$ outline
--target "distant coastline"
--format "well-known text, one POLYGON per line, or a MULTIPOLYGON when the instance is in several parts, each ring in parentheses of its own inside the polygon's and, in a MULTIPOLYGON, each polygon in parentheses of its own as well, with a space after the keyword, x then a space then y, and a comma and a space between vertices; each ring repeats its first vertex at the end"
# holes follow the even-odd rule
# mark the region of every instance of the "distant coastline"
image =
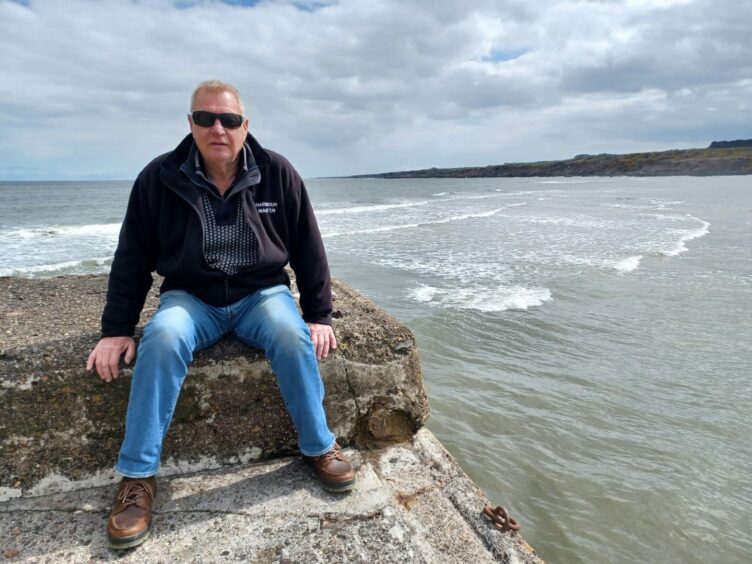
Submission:
POLYGON ((706 148, 623 154, 582 154, 568 160, 510 163, 480 167, 434 168, 350 176, 349 178, 468 178, 493 177, 607 176, 699 176, 744 175, 752 174, 752 140, 714 141, 706 148))

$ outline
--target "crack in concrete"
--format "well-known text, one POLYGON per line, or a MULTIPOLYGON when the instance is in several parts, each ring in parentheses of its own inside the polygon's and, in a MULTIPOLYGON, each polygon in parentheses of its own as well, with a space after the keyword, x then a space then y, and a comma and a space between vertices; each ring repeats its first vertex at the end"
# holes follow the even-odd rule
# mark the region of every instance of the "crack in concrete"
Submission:
POLYGON ((398 503, 408 511, 411 511, 414 503, 416 503, 419 498, 433 491, 442 490, 445 484, 440 483, 424 486, 412 492, 405 492, 398 490, 394 491, 394 497, 398 503))
POLYGON ((0 516, 5 514, 10 515, 18 513, 67 513, 71 514, 80 513, 91 513, 91 514, 103 512, 107 512, 111 509, 107 508, 84 509, 80 508, 71 509, 59 508, 40 509, 34 508, 18 508, 20 509, 8 510, 0 510, 0 516))
POLYGON ((350 374, 348 370, 347 361, 343 359, 343 368, 345 375, 345 381, 352 396, 357 410, 358 415, 362 415, 362 411, 358 400, 358 396, 354 389, 350 379, 350 374))
POLYGON ((263 518, 278 517, 287 519, 294 518, 306 519, 313 518, 334 522, 344 522, 364 520, 369 520, 381 516, 386 508, 391 506, 388 505, 362 514, 343 515, 326 512, 302 513, 289 513, 285 512, 273 513, 259 513, 227 510, 211 509, 183 509, 153 510, 154 515, 187 514, 231 515, 244 517, 263 518))
MULTIPOLYGON (((360 521, 368 521, 383 515, 385 509, 391 505, 386 505, 382 507, 362 514, 346 515, 334 514, 329 512, 303 513, 250 513, 239 511, 212 509, 186 509, 152 510, 153 515, 161 516, 175 514, 203 514, 236 516, 256 518, 280 517, 286 519, 296 518, 303 519, 318 519, 323 521, 341 523, 360 521)), ((108 513, 111 508, 87 509, 78 508, 74 509, 51 508, 47 509, 25 508, 11 511, 0 511, 0 515, 6 514, 8 515, 20 513, 48 513, 52 514, 59 513, 70 514, 85 513, 89 514, 108 513)))

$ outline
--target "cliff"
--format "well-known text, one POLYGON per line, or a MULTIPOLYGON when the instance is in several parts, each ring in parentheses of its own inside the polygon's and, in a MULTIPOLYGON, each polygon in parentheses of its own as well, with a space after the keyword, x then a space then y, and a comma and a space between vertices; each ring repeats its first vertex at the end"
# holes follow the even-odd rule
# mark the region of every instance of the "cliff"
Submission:
POLYGON ((571 159, 565 160, 522 163, 511 163, 481 167, 439 168, 360 175, 355 178, 464 178, 487 177, 559 177, 582 176, 703 176, 752 174, 752 146, 743 142, 716 142, 709 148, 623 154, 579 155, 571 159))
POLYGON ((747 139, 745 140, 721 141, 712 141, 708 148, 724 148, 747 147, 752 147, 752 139, 747 139))

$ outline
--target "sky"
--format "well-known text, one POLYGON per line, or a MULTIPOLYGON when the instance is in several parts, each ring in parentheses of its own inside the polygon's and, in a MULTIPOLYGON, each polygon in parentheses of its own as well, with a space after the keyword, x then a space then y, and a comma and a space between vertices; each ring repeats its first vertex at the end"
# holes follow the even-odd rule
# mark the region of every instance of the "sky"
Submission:
POLYGON ((471 166, 569 158, 578 154, 621 153, 707 146, 713 140, 752 139, 752 0, 723 0, 341 0, 181 1, 0 0, 0 180, 59 180, 132 179, 153 157, 173 149, 189 131, 186 117, 191 91, 200 80, 219 79, 234 84, 243 95, 252 134, 266 147, 284 154, 305 178, 441 167, 471 166))

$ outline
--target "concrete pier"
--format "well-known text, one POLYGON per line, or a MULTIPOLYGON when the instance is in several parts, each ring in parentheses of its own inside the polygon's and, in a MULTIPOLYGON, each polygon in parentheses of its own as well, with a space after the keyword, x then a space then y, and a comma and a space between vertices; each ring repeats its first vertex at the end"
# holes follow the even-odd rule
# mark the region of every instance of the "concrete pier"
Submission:
MULTIPOLYGON (((86 357, 98 338, 98 323, 107 286, 104 275, 42 279, 0 278, 0 552, 7 560, 30 562, 84 562, 116 560, 140 562, 210 562, 232 560, 255 562, 541 562, 518 533, 497 530, 481 513, 489 501, 424 425, 429 413, 417 349, 411 332, 382 310, 340 282, 335 284, 334 327, 340 344, 336 352, 320 364, 327 392, 326 407, 330 425, 356 466, 359 481, 353 492, 343 495, 328 494, 296 454, 295 433, 263 353, 229 339, 197 355, 188 375, 166 443, 155 506, 155 529, 148 541, 134 549, 119 552, 108 549, 105 529, 118 478, 112 468, 122 436, 131 372, 109 385, 83 369, 86 357)), ((146 321, 157 306, 156 292, 150 294, 141 320, 146 321)))

